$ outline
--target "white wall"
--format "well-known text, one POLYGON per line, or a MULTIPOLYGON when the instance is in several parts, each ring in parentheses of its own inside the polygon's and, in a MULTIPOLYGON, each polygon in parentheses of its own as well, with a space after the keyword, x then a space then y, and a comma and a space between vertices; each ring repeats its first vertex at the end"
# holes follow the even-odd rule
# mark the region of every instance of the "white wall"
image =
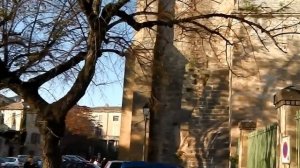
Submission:
POLYGON ((119 137, 120 135, 121 117, 121 113, 119 112, 92 112, 92 116, 94 121, 94 125, 96 126, 100 124, 101 125, 102 135, 103 136, 106 138, 113 137, 119 137))
POLYGON ((4 114, 4 124, 8 126, 10 129, 19 131, 20 129, 22 117, 22 114, 23 110, 0 110, 0 112, 3 116, 4 114), (12 116, 16 115, 15 116, 15 117, 12 116))

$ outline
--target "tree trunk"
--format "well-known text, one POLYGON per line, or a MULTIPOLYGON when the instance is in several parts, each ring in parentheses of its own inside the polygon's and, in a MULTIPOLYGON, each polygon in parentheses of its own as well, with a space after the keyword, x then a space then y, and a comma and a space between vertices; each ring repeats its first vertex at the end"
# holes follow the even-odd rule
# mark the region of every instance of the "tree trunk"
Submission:
MULTIPOLYGON (((179 143, 180 123, 179 118, 181 105, 181 96, 185 59, 176 49, 173 44, 174 31, 172 27, 158 26, 157 30, 157 34, 154 52, 153 70, 152 83, 150 125, 148 159, 146 160, 173 163, 178 163, 178 158, 176 157, 176 153, 179 143)), ((159 11, 158 19, 167 21, 174 17, 174 13, 175 1, 173 0, 165 1, 167 0, 159 0, 159 11)))
POLYGON ((43 164, 43 168, 59 168, 61 167, 62 159, 60 149, 61 149, 60 144, 60 137, 57 135, 56 135, 54 130, 52 130, 47 126, 45 126, 44 124, 40 127, 41 137, 41 141, 43 164))

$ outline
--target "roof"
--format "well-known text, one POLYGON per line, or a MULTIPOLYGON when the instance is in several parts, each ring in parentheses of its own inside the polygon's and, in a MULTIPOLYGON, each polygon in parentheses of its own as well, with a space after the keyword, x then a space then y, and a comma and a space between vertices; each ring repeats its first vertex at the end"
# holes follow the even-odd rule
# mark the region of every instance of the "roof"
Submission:
POLYGON ((16 102, 14 100, 5 96, 1 94, 0 95, 0 106, 9 104, 10 103, 16 102))
POLYGON ((86 106, 75 105, 70 109, 72 110, 73 109, 80 110, 91 111, 92 109, 91 108, 86 106))
POLYGON ((2 106, 1 108, 0 106, 0 110, 23 110, 24 108, 24 106, 22 102, 14 102, 16 103, 12 103, 2 106))
POLYGON ((95 107, 91 108, 92 112, 108 112, 106 113, 115 112, 121 112, 121 107, 117 106, 108 107, 104 106, 106 107, 95 107))
POLYGON ((300 106, 300 89, 299 89, 294 86, 289 86, 287 87, 282 89, 274 95, 274 100, 273 102, 276 108, 277 108, 283 105, 298 106, 300 106))

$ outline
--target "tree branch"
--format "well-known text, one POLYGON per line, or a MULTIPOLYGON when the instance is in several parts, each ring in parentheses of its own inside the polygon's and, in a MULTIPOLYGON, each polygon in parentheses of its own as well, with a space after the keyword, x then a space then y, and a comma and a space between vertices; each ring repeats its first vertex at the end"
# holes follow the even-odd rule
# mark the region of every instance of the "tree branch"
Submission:
MULTIPOLYGON (((234 15, 219 13, 206 14, 179 19, 175 19, 170 21, 166 21, 158 20, 141 22, 141 23, 136 21, 133 16, 128 14, 124 11, 120 10, 116 12, 116 15, 126 22, 129 25, 137 31, 138 31, 143 28, 150 28, 157 25, 162 26, 168 26, 170 27, 177 24, 184 23, 193 23, 193 24, 197 23, 197 20, 203 20, 205 19, 216 18, 233 19, 239 21, 248 25, 254 29, 257 29, 261 31, 261 33, 265 33, 272 41, 276 46, 279 49, 283 52, 286 53, 283 49, 279 46, 274 37, 271 33, 274 30, 268 30, 263 27, 259 24, 248 20, 242 17, 241 17, 234 15)), ((200 24, 199 26, 208 30, 200 24)), ((220 34, 219 35, 220 37, 224 39, 220 34)), ((113 26, 112 24, 110 27, 113 26)))
POLYGON ((118 54, 118 55, 123 57, 124 55, 125 57, 125 53, 121 51, 113 49, 103 49, 100 51, 104 53, 107 52, 118 54))
POLYGON ((40 86, 58 75, 63 73, 64 72, 68 70, 83 60, 87 53, 85 52, 80 52, 75 56, 71 58, 71 59, 64 63, 59 65, 59 66, 53 68, 45 73, 33 78, 28 81, 28 83, 31 83, 35 85, 40 86))
MULTIPOLYGON (((151 21, 147 21, 140 23, 135 20, 133 15, 130 15, 123 11, 120 10, 116 12, 116 15, 126 22, 129 25, 137 31, 138 31, 143 28, 150 28, 157 25, 163 26, 167 26, 171 27, 176 23, 171 21, 169 22, 159 20, 151 21)), ((107 26, 110 28, 114 26, 112 23, 110 26, 107 26)))

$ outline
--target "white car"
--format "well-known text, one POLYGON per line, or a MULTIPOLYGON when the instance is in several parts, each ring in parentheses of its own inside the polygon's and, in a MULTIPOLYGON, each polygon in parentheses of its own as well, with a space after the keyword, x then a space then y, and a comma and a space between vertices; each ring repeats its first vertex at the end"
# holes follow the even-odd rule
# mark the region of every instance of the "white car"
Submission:
POLYGON ((22 165, 19 161, 18 157, 5 157, 4 160, 5 160, 5 164, 8 165, 10 166, 8 167, 17 168, 18 168, 22 166, 22 165))
POLYGON ((17 155, 17 156, 19 163, 20 164, 22 165, 19 167, 23 167, 24 164, 29 156, 30 155, 17 155))
POLYGON ((124 161, 118 160, 110 160, 112 161, 108 161, 106 164, 104 168, 120 168, 122 164, 124 161))
POLYGON ((0 168, 4 167, 5 165, 6 167, 5 159, 4 158, 0 158, 0 168))

